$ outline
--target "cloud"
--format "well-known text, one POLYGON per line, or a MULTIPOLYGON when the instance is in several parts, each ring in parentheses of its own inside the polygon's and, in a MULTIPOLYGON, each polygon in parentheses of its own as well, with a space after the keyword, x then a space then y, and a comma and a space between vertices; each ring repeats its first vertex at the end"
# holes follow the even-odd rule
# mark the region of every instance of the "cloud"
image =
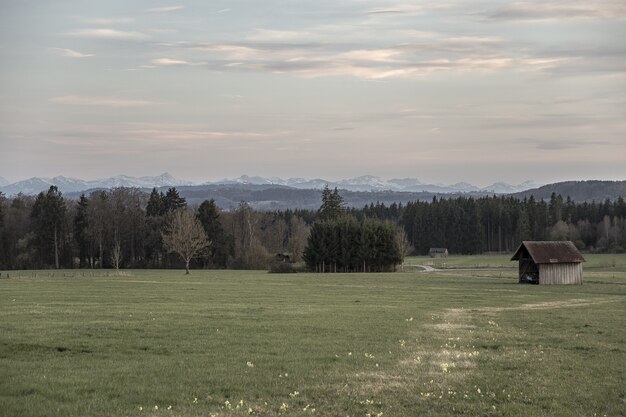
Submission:
POLYGON ((167 58, 157 58, 159 59, 154 59, 150 61, 152 64, 160 66, 175 66, 190 65, 190 63, 186 61, 182 60, 173 59, 167 58))
POLYGON ((143 33, 134 31, 123 31, 107 28, 99 28, 95 29, 80 29, 66 34, 70 36, 86 38, 99 39, 122 40, 140 40, 145 39, 149 36, 143 33))
POLYGON ((167 143, 185 141, 196 141, 226 139, 239 139, 258 140, 264 138, 272 138, 283 135, 285 132, 266 132, 239 130, 221 129, 210 128, 204 125, 188 124, 146 123, 136 123, 125 128, 119 132, 120 136, 137 140, 148 141, 152 143, 157 142, 165 142, 167 143))
POLYGON ((167 13, 181 10, 185 8, 184 6, 180 5, 174 5, 176 6, 171 6, 161 7, 146 9, 145 12, 148 13, 167 13))
POLYGON ((71 95, 66 96, 63 96, 51 98, 49 101, 56 103, 69 105, 84 106, 120 107, 143 107, 158 104, 151 101, 132 99, 124 99, 108 97, 94 97, 71 95))
POLYGON ((134 22, 136 19, 127 17, 111 18, 92 18, 80 17, 79 20, 83 22, 88 24, 101 25, 107 25, 128 24, 134 22))
POLYGON ((543 1, 528 1, 516 2, 499 8, 492 12, 487 13, 486 17, 491 20, 514 21, 552 21, 575 20, 622 20, 626 19, 626 5, 622 2, 607 0, 609 1, 588 1, 584 2, 576 1, 562 2, 541 0, 543 1))
POLYGON ((60 56, 72 58, 83 58, 96 56, 93 54, 84 54, 74 50, 65 48, 51 48, 51 50, 60 56))
MULTIPOLYGON (((551 71, 575 58, 564 56, 525 56, 510 52, 499 38, 471 36, 459 37, 432 37, 389 47, 373 48, 361 48, 356 45, 318 42, 303 43, 291 38, 298 37, 299 32, 280 31, 268 35, 277 41, 256 40, 230 43, 175 42, 161 45, 180 50, 177 55, 187 50, 196 57, 204 53, 208 68, 219 71, 253 71, 289 74, 309 78, 333 76, 350 76, 364 79, 407 78, 419 78, 437 71, 475 72, 498 71, 551 71)), ((255 35, 268 36, 267 32, 256 31, 255 35)))
POLYGON ((282 30, 257 29, 252 33, 245 38, 251 41, 256 41, 260 42, 267 41, 287 41, 299 39, 305 39, 310 40, 313 35, 311 32, 304 31, 282 30))
POLYGON ((561 150, 578 148, 588 146, 596 147, 597 146, 612 146, 616 144, 608 141, 580 140, 565 139, 559 140, 527 139, 524 141, 528 142, 533 143, 537 149, 544 150, 561 150))
POLYGON ((397 9, 371 9, 364 12, 367 14, 400 14, 405 13, 401 10, 397 9))

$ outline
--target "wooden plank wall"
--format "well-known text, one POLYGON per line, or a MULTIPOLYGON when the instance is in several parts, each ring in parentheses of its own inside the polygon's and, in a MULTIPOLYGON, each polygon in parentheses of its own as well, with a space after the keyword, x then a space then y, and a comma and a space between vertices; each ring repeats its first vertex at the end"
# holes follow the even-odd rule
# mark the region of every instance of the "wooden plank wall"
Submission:
POLYGON ((560 264, 539 264, 539 285, 564 284, 582 284, 583 280, 582 263, 564 263, 560 264))

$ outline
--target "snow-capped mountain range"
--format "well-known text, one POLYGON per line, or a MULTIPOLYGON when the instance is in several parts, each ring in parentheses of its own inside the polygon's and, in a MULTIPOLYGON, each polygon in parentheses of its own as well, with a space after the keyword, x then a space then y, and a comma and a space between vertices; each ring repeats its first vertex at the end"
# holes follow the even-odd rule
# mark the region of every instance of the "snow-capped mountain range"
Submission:
POLYGON ((126 187, 147 188, 171 186, 193 185, 191 182, 178 180, 168 173, 157 176, 134 177, 125 175, 120 175, 108 178, 96 180, 85 180, 74 178, 59 176, 53 178, 35 177, 2 186, 0 186, 0 192, 9 196, 21 193, 28 195, 34 195, 46 190, 53 185, 57 186, 62 193, 77 192, 92 189, 108 189, 118 187, 126 187))
POLYGON ((354 178, 335 181, 330 181, 318 178, 314 179, 296 178, 283 179, 275 177, 243 176, 233 179, 226 179, 218 181, 210 181, 199 184, 177 179, 167 172, 158 176, 135 177, 122 175, 96 180, 85 180, 60 176, 52 178, 36 177, 10 184, 0 176, 0 191, 9 197, 21 193, 28 195, 33 195, 46 190, 52 185, 57 186, 63 193, 78 192, 93 189, 108 189, 118 187, 133 187, 147 189, 155 187, 203 185, 272 185, 290 187, 300 189, 321 189, 326 186, 352 191, 379 191, 388 190, 392 191, 446 193, 490 192, 500 194, 505 194, 523 191, 540 186, 531 181, 527 181, 518 185, 512 185, 500 182, 484 187, 480 187, 464 182, 449 185, 441 184, 427 184, 413 178, 394 179, 386 180, 375 176, 367 175, 354 178))
POLYGON ((385 180, 377 176, 367 175, 336 181, 331 181, 320 179, 289 178, 285 180, 274 176, 269 178, 244 175, 235 179, 225 179, 220 181, 203 183, 207 185, 212 184, 236 184, 275 185, 286 186, 301 189, 320 189, 327 185, 332 188, 343 189, 353 191, 380 191, 384 190, 414 192, 456 193, 461 192, 490 192, 504 194, 523 191, 540 186, 531 180, 515 185, 498 182, 485 187, 480 187, 464 182, 449 185, 441 184, 431 184, 423 183, 414 178, 393 179, 385 180))

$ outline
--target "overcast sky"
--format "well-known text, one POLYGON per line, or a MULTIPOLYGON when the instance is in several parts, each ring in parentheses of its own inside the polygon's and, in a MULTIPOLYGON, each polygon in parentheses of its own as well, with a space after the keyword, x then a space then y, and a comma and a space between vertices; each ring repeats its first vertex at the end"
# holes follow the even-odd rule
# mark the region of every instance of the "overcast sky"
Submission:
POLYGON ((155 175, 167 171, 185 180, 204 181, 247 174, 264 176, 342 178, 371 174, 385 178, 414 177, 430 182, 517 183, 530 179, 540 182, 574 179, 626 179, 626 3, 622 0, 453 1, 283 0, 143 1, 113 0, 0 0, 0 176, 12 181, 34 176, 64 175, 92 179, 120 174, 155 175))

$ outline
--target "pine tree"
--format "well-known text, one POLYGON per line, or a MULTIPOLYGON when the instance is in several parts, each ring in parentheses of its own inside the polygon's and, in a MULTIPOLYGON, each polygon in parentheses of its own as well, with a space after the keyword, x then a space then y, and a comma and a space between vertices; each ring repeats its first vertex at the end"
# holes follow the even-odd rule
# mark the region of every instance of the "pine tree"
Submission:
POLYGON ((149 197, 146 209, 146 215, 154 217, 157 216, 162 216, 165 212, 164 204, 163 199, 164 198, 163 193, 158 192, 154 187, 149 197))
POLYGON ((79 267, 82 268, 85 266, 85 261, 88 256, 89 245, 88 228, 88 200, 83 193, 77 204, 76 214, 74 218, 74 231, 73 236, 78 247, 79 257, 79 267))
POLYGON ((344 213, 343 200, 336 187, 331 191, 327 184, 322 192, 322 203, 320 208, 318 212, 318 217, 322 220, 326 220, 337 219, 344 213))
POLYGON ((55 269, 59 269, 60 265, 59 256, 62 239, 61 235, 65 219, 66 207, 64 199, 56 186, 51 186, 47 193, 40 192, 35 201, 31 215, 35 222, 35 232, 38 238, 41 250, 45 257, 50 250, 49 246, 52 245, 55 269))
POLYGON ((197 216, 204 229, 207 236, 212 242, 208 249, 209 262, 220 267, 225 267, 227 263, 229 255, 231 255, 231 248, 220 221, 220 212, 214 199, 202 201, 198 209, 197 216))
POLYGON ((175 211, 179 209, 187 207, 186 199, 180 196, 176 188, 172 187, 173 188, 169 188, 162 200, 163 202, 163 209, 165 213, 170 213, 175 211))

